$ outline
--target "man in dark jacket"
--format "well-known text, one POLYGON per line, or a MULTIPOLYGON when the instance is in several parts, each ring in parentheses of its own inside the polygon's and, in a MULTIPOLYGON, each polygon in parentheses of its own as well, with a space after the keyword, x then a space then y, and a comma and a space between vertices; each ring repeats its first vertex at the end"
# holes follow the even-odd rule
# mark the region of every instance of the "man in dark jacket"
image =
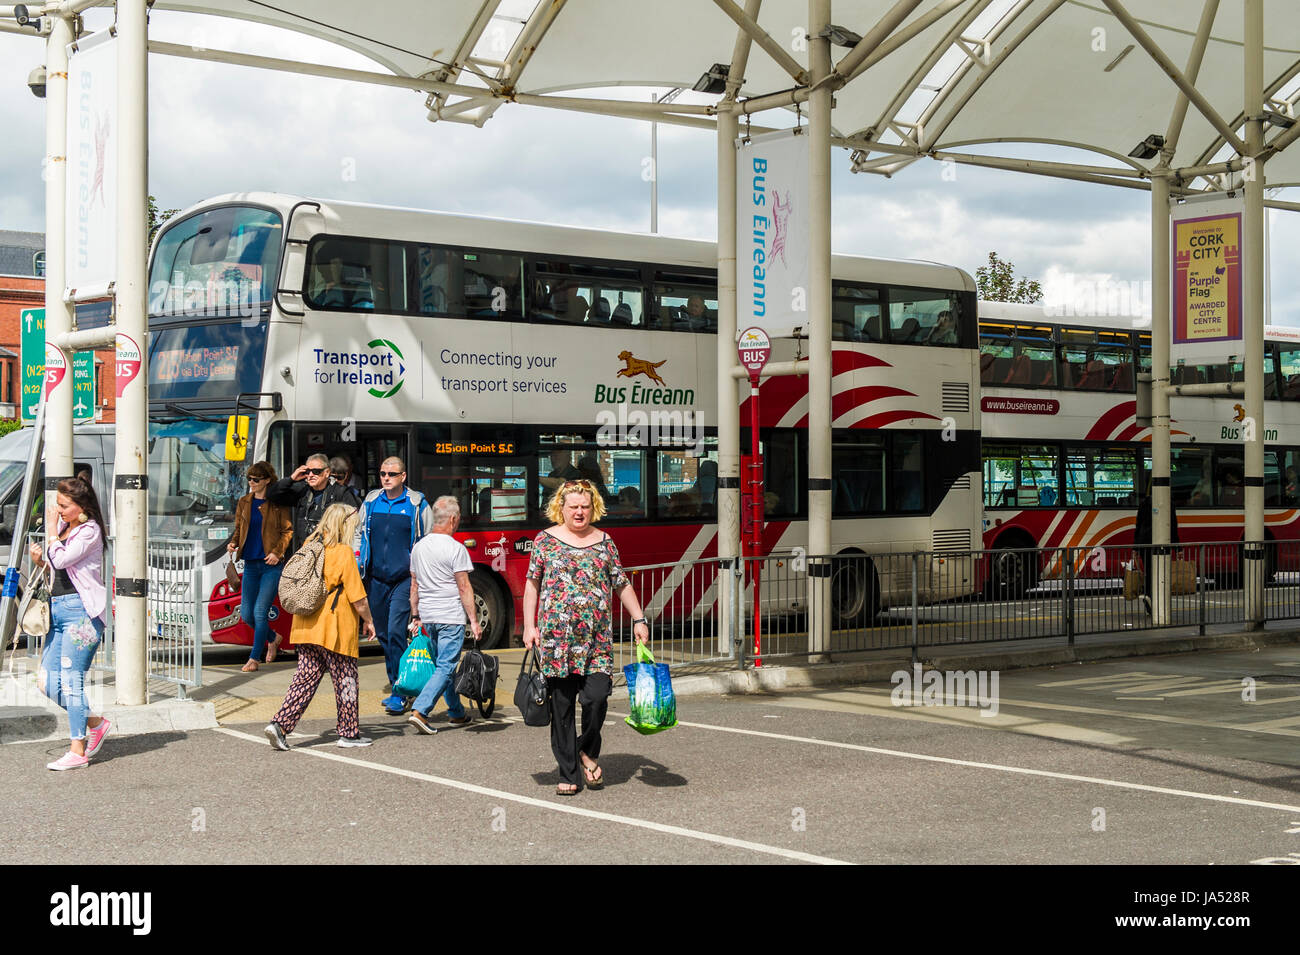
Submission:
MULTIPOLYGON (((1152 576, 1151 569, 1153 530, 1153 507, 1149 485, 1139 505, 1134 534, 1134 554, 1141 561, 1143 572, 1143 594, 1141 599, 1149 616, 1152 612, 1152 576)), ((1171 544, 1179 544, 1179 538, 1177 517, 1171 496, 1169 504, 1170 538, 1171 544)))
POLYGON ((277 481, 267 492, 267 498, 276 504, 293 508, 293 549, 295 553, 315 529, 328 506, 334 503, 344 503, 355 509, 355 497, 343 486, 332 481, 329 460, 324 454, 313 454, 288 477, 277 481))

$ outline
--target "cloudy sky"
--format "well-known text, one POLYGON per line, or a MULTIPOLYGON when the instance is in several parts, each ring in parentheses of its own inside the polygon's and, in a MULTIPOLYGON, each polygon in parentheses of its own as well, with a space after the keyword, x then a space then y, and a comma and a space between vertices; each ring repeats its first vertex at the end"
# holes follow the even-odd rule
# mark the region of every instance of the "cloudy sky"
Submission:
MULTIPOLYGON (((483 129, 426 120, 422 93, 154 56, 150 59, 150 191, 164 208, 182 207, 224 192, 265 190, 575 225, 648 231, 650 185, 641 177, 649 145, 649 124, 506 104, 483 129)), ((890 179, 849 173, 847 151, 833 153, 833 246, 836 252, 936 260, 974 271, 994 249, 1019 272, 1044 282, 1051 294, 1065 282, 1149 282, 1149 199, 1147 193, 961 166, 951 182, 939 164, 922 160, 890 179)), ((10 93, 0 98, 0 125, 7 133, 0 157, 0 229, 43 231, 44 104, 24 90, 28 71, 43 59, 43 41, 0 33, 0 81, 10 93)), ((659 230, 666 235, 716 238, 715 136, 707 131, 659 126, 659 230)), ((374 70, 365 58, 316 40, 263 27, 180 14, 154 13, 150 33, 154 39, 374 70)), ((1272 322, 1300 326, 1300 272, 1287 264, 1300 242, 1300 214, 1273 213, 1272 322)), ((102 27, 105 11, 89 11, 88 27, 102 27)))

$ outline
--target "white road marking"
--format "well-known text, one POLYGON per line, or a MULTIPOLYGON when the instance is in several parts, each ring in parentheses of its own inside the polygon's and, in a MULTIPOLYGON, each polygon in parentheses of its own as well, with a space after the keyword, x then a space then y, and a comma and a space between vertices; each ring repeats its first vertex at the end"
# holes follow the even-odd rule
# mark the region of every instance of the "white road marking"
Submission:
POLYGON ((1042 777, 1140 791, 1290 812, 1300 812, 1300 806, 1203 793, 1093 777, 914 753, 806 737, 698 723, 679 721, 679 726, 807 744, 914 760, 998 771, 1013 774, 1042 777))
MULTIPOLYGON (((845 861, 685 828, 552 802, 378 763, 313 749, 293 748, 289 752, 334 761, 461 790, 551 811, 620 824, 809 863, 828 865, 852 865, 845 861)), ((265 737, 220 727, 216 731, 232 737, 267 746, 265 737)))

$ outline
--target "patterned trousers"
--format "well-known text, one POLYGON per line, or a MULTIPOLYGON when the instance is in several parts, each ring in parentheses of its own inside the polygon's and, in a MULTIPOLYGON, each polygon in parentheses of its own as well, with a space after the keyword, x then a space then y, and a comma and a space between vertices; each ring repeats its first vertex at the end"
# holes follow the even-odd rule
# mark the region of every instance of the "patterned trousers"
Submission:
POLYGON ((334 686, 338 715, 337 728, 340 736, 354 738, 359 735, 358 686, 357 659, 330 651, 314 644, 299 644, 294 647, 298 654, 297 670, 282 705, 273 720, 287 736, 293 731, 315 694, 327 669, 334 686))

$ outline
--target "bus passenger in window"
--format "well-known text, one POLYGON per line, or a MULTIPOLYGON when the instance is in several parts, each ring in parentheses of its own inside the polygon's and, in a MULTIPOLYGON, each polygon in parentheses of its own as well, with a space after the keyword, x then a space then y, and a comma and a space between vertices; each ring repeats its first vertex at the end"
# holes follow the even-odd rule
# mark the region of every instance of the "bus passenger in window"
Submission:
POLYGON ((1295 466, 1288 465, 1285 472, 1284 493, 1284 501, 1289 504, 1294 504, 1300 501, 1300 475, 1298 475, 1295 466))
POLYGON ((685 310, 686 322, 691 330, 703 331, 716 327, 716 319, 708 309, 702 296, 698 294, 691 294, 688 299, 685 310))
POLYGON ((925 344, 933 344, 944 345, 957 343, 957 332, 956 323, 950 310, 944 310, 939 313, 937 323, 932 327, 924 340, 925 344))
POLYGON ((549 458, 552 464, 552 469, 547 476, 539 478, 540 483, 546 488, 553 491, 566 481, 578 479, 582 476, 578 469, 573 465, 571 452, 567 450, 550 451, 549 458))

